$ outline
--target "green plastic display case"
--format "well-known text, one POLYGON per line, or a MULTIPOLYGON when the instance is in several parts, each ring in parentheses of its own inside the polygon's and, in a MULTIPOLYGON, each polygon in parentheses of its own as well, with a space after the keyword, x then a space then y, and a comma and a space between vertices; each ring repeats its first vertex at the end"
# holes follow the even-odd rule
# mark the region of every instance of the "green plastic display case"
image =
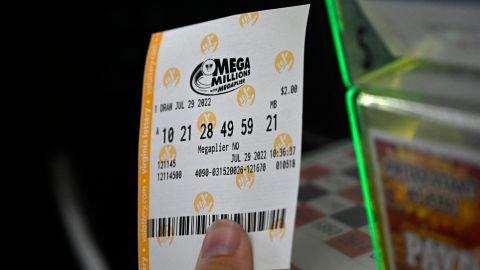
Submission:
POLYGON ((377 264, 379 269, 480 269, 480 1, 325 0, 342 79, 348 89, 346 100, 348 113, 377 264))

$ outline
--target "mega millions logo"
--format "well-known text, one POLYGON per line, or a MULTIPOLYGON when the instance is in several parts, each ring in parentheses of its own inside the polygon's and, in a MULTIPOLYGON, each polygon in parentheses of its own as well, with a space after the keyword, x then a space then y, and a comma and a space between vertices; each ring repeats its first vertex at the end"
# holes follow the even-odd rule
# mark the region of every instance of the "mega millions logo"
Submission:
POLYGON ((242 172, 237 174, 236 177, 236 184, 239 189, 242 189, 248 187, 248 189, 251 189, 255 181, 255 176, 253 171, 249 171, 248 166, 245 166, 242 172))
POLYGON ((246 78, 251 75, 250 65, 250 61, 248 57, 240 57, 238 58, 220 58, 208 59, 197 65, 197 66, 193 71, 190 80, 191 89, 195 92, 201 95, 216 95, 225 94, 236 90, 245 85, 246 78))
POLYGON ((286 231, 286 226, 285 222, 279 219, 275 219, 273 222, 272 227, 274 228, 269 229, 269 233, 268 234, 271 241, 277 240, 281 240, 284 238, 286 231))
POLYGON ((175 147, 171 144, 167 144, 163 146, 160 151, 159 158, 160 161, 171 161, 176 160, 176 151, 175 147))
POLYGON ((165 71, 165 73, 163 79, 163 84, 165 88, 173 87, 177 86, 180 80, 181 75, 179 69, 175 67, 172 67, 165 71))
POLYGON ((280 152, 287 150, 293 143, 293 141, 291 137, 288 133, 281 133, 275 138, 274 143, 274 147, 275 151, 280 152))
POLYGON ((254 103, 255 99, 256 96, 254 87, 250 85, 246 84, 238 90, 237 95, 237 102, 240 107, 246 107, 250 106, 254 103))
POLYGON ((290 71, 293 67, 295 61, 294 56, 292 52, 288 50, 284 50, 280 52, 276 55, 275 62, 275 68, 278 73, 281 73, 285 71, 290 71))
POLYGON ((197 120, 197 127, 198 131, 203 132, 205 132, 205 130, 211 130, 215 129, 217 123, 217 119, 215 113, 207 111, 202 113, 201 113, 197 120), (209 124, 211 124, 211 128, 209 128, 209 124), (204 127, 201 126, 204 125, 204 127))
POLYGON ((159 229, 159 233, 161 236, 156 239, 158 244, 161 246, 171 246, 174 238, 174 234, 172 226, 164 225, 157 228, 159 229))
POLYGON ((200 45, 200 49, 202 53, 202 54, 211 53, 215 52, 217 48, 219 43, 219 39, 217 35, 213 33, 210 33, 203 38, 200 45))
POLYGON ((194 209, 197 214, 207 214, 211 212, 214 206, 214 199, 211 193, 207 192, 201 192, 196 195, 196 196, 194 200, 194 209))
POLYGON ((256 23, 259 17, 259 12, 249 12, 251 13, 247 13, 241 14, 239 20, 241 27, 246 27, 244 26, 249 25, 253 27, 256 23))

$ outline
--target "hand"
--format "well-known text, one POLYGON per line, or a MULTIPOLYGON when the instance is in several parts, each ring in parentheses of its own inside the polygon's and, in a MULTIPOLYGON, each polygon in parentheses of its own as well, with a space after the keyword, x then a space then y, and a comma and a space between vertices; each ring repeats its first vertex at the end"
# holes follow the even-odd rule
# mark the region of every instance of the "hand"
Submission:
POLYGON ((195 270, 222 270, 226 269, 241 270, 249 270, 253 269, 253 263, 251 245, 248 235, 237 223, 226 220, 218 220, 209 227, 200 252, 195 270))

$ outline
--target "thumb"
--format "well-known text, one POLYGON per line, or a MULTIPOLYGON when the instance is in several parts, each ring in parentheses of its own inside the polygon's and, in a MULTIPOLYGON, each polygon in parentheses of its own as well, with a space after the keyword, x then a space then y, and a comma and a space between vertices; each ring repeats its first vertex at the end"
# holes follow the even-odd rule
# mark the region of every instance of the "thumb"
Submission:
POLYGON ((237 223, 226 220, 218 220, 210 226, 202 246, 197 263, 196 270, 208 270, 212 269, 217 270, 227 269, 240 270, 249 270, 253 269, 253 263, 251 245, 247 234, 237 223))

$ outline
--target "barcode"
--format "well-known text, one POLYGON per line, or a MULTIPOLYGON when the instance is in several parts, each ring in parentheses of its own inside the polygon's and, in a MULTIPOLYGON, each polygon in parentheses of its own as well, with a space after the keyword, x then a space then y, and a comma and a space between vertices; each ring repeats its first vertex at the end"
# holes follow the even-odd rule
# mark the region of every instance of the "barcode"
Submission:
POLYGON ((284 228, 286 213, 286 209, 277 209, 275 210, 271 210, 255 212, 224 214, 201 215, 191 216, 168 217, 149 219, 148 222, 148 237, 151 238, 175 236, 196 235, 201 235, 206 234, 208 227, 217 220, 222 219, 226 219, 231 220, 237 223, 247 232, 254 232, 261 231, 284 228))

